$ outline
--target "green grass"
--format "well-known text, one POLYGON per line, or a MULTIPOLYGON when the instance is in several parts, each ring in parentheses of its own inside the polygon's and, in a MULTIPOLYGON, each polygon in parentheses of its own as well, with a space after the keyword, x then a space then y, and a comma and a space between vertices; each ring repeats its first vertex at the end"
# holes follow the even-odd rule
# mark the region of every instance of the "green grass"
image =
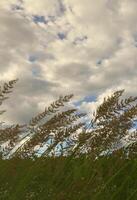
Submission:
POLYGON ((33 161, 30 159, 23 160, 19 159, 5 160, 6 161, 0 160, 0 200, 43 200, 104 200, 137 200, 137 160, 128 160, 120 159, 115 157, 105 158, 101 158, 93 162, 92 160, 82 157, 77 159, 63 158, 50 158, 44 159, 40 158, 33 161))

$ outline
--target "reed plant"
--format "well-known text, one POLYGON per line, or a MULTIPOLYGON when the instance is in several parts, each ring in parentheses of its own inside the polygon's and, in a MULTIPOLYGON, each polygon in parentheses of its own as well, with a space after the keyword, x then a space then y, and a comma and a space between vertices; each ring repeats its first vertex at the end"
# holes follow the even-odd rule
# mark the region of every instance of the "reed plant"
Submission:
MULTIPOLYGON (((90 123, 85 122, 86 113, 82 113, 76 108, 66 106, 73 96, 73 94, 62 96, 52 103, 42 112, 33 117, 27 124, 23 125, 16 124, 4 127, 1 121, 0 136, 1 155, 4 157, 19 157, 24 158, 29 157, 33 158, 38 155, 45 157, 50 156, 72 156, 76 157, 85 154, 94 159, 98 158, 101 155, 105 155, 109 153, 113 154, 121 152, 122 155, 130 157, 135 156, 137 151, 137 132, 135 128, 131 135, 130 130, 136 126, 137 112, 137 97, 132 97, 122 98, 124 90, 114 91, 113 94, 105 98, 102 104, 98 106, 98 107, 94 113, 90 123), (129 145, 124 145, 119 148, 119 143, 122 139, 124 141, 127 137, 129 145)), ((8 94, 12 92, 13 87, 17 83, 18 79, 16 79, 3 84, 0 88, 0 106, 8 98, 8 94)), ((1 110, 0 115, 4 114, 5 110, 1 110)))

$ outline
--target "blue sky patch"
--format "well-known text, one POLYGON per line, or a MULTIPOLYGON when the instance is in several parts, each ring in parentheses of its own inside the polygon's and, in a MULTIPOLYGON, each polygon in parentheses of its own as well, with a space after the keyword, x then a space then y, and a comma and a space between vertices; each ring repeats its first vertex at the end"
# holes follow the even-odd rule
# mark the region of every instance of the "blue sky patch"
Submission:
POLYGON ((48 22, 49 21, 45 19, 45 16, 34 15, 33 17, 33 21, 36 23, 42 23, 47 24, 48 22))
POLYGON ((60 40, 62 40, 66 39, 66 34, 62 32, 60 32, 57 34, 60 40))
POLYGON ((82 100, 81 100, 74 103, 75 106, 79 106, 84 102, 88 103, 89 102, 95 102, 97 97, 93 95, 89 96, 84 97, 82 100))
POLYGON ((29 61, 33 63, 34 62, 38 59, 37 56, 33 55, 30 55, 29 57, 29 61))
POLYGON ((33 66, 31 70, 32 70, 32 73, 33 75, 38 77, 40 74, 41 70, 39 66, 33 66))
POLYGON ((89 38, 86 36, 82 36, 84 37, 76 37, 74 41, 72 42, 76 45, 83 42, 87 40, 89 38))
POLYGON ((99 59, 96 63, 97 65, 101 65, 103 60, 101 59, 99 59))
POLYGON ((25 9, 21 6, 19 5, 12 5, 11 8, 13 11, 21 11, 25 9))

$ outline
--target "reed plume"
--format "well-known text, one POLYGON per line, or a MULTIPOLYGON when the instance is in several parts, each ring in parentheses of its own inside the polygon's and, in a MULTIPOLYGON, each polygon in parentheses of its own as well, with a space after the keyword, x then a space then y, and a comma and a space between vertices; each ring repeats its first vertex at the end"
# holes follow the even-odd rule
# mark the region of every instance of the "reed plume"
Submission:
POLYGON ((44 155, 49 155, 51 151, 56 148, 59 143, 67 142, 68 138, 70 139, 71 135, 83 126, 85 124, 80 122, 78 124, 77 122, 79 119, 85 116, 85 113, 77 113, 77 109, 71 109, 71 108, 65 111, 59 111, 60 107, 62 107, 74 96, 72 95, 67 95, 63 97, 62 96, 56 101, 52 103, 49 107, 45 109, 45 111, 32 118, 29 123, 28 130, 30 130, 29 138, 25 143, 20 146, 14 154, 14 155, 24 157, 30 156, 34 156, 37 151, 35 151, 35 147, 38 146, 40 148, 47 144, 49 140, 52 140, 52 144, 41 154, 44 155), (52 118, 48 119, 45 123, 40 123, 45 117, 49 117, 50 114, 52 118))
MULTIPOLYGON (((4 156, 8 155, 10 151, 14 148, 19 139, 19 135, 25 130, 22 130, 22 129, 25 125, 14 124, 9 126, 4 127, 2 124, 5 122, 1 122, 0 135, 0 143, 1 151, 2 151, 4 156), (5 143, 6 143, 6 145, 2 145, 5 143)), ((0 107, 4 101, 10 97, 6 96, 13 91, 11 90, 15 87, 14 86, 18 80, 19 79, 14 79, 16 80, 12 80, 7 83, 6 82, 2 85, 4 86, 0 86, 0 107)), ((7 110, 1 110, 0 112, 1 116, 7 110)))
MULTIPOLYGON (((137 102, 136 104, 137 97, 130 97, 123 99, 122 96, 125 90, 120 90, 115 92, 110 96, 105 98, 102 104, 97 108, 93 118, 90 123, 90 129, 87 129, 86 122, 82 119, 84 119, 87 113, 81 113, 75 108, 71 108, 64 110, 61 109, 66 107, 65 106, 71 99, 73 96, 72 94, 64 96, 61 96, 47 107, 46 107, 44 111, 38 114, 31 119, 28 124, 22 125, 16 124, 9 126, 4 127, 1 121, 0 136, 0 147, 3 155, 6 156, 12 151, 11 157, 31 157, 36 155, 40 152, 41 156, 56 155, 59 151, 61 156, 66 155, 81 156, 79 155, 85 154, 95 159, 97 157, 103 152, 107 151, 111 151, 113 147, 118 145, 120 140, 126 138, 128 135, 129 145, 122 148, 120 150, 131 156, 136 155, 137 151, 137 130, 134 131, 134 134, 129 134, 131 129, 136 126, 137 112, 137 102), (16 148, 15 148, 18 143, 20 145, 16 148), (44 149, 41 151, 42 147, 44 149), (6 144, 5 146, 2 144, 6 144)), ((7 94, 11 93, 14 86, 18 79, 7 82, 9 83, 4 83, 3 87, 0 87, 0 107, 4 101, 8 98, 7 94)), ((1 115, 6 111, 1 109, 0 113, 1 115)))

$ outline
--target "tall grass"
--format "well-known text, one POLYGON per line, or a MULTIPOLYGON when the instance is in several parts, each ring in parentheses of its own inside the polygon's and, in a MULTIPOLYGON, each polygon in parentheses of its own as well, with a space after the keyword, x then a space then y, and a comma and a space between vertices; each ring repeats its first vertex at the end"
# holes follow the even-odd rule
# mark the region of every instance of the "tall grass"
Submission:
MULTIPOLYGON (((137 97, 130 97, 123 99, 122 96, 125 90, 120 90, 114 92, 111 96, 104 98, 103 102, 94 113, 95 114, 88 125, 85 119, 86 113, 81 113, 78 109, 66 106, 73 96, 72 94, 64 96, 60 96, 57 100, 50 104, 44 111, 33 117, 27 124, 23 125, 18 124, 6 127, 1 124, 0 133, 0 147, 1 151, 0 168, 0 199, 7 199, 11 200, 22 199, 34 199, 47 200, 51 199, 62 200, 69 200, 77 199, 81 200, 118 199, 137 199, 137 183, 136 178, 137 162, 136 158, 137 148, 137 130, 131 131, 136 125, 137 111, 137 97), (119 146, 120 141, 127 141, 128 138, 129 145, 119 146), (36 157, 40 151, 40 158, 36 157), (47 145, 44 151, 40 150, 47 145), (4 160, 6 157, 11 159, 4 160)), ((0 107, 5 99, 7 99, 9 94, 18 80, 12 80, 0 87, 0 107)), ((0 115, 4 114, 5 110, 1 110, 0 115)))

